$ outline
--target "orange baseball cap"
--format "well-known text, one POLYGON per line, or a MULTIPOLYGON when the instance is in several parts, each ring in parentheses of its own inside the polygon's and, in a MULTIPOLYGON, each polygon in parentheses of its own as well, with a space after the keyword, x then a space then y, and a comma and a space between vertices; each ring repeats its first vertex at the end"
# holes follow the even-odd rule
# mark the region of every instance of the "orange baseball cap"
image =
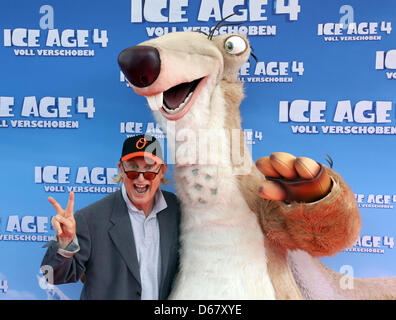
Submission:
POLYGON ((130 137, 125 140, 123 146, 122 150, 121 161, 126 161, 133 158, 138 157, 148 157, 160 164, 164 163, 162 149, 160 144, 155 137, 147 134, 142 134, 144 135, 139 135, 130 137))

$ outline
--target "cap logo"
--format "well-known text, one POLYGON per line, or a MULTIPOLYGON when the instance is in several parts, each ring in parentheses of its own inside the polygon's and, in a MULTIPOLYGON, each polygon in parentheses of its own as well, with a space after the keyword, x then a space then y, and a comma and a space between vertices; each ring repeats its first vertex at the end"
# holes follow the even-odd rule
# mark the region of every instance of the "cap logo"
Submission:
POLYGON ((144 138, 140 138, 136 143, 136 147, 137 149, 141 149, 145 147, 147 143, 146 139, 144 138))

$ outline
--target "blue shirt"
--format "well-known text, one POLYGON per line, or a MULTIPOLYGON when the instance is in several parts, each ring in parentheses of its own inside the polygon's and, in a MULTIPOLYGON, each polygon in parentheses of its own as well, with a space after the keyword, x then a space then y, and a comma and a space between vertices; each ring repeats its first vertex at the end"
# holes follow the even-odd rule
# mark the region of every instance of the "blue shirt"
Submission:
POLYGON ((157 213, 168 207, 162 193, 158 188, 154 198, 154 205, 150 214, 146 217, 143 211, 136 208, 128 198, 124 185, 122 185, 122 194, 127 206, 132 226, 136 249, 137 256, 140 269, 140 273, 142 289, 141 298, 143 300, 158 300, 159 293, 160 277, 161 272, 160 267, 161 263, 160 246, 160 239, 159 226, 157 218, 157 213))

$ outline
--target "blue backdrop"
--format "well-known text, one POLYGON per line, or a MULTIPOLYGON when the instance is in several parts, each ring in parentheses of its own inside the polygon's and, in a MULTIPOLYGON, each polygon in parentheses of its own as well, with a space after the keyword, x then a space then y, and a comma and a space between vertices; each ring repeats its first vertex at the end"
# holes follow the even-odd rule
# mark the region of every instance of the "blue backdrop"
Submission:
MULTIPOLYGON (((167 32, 200 29, 206 31, 232 12, 237 14, 233 20, 244 24, 224 28, 219 31, 247 33, 258 61, 251 60, 240 69, 240 78, 245 84, 246 97, 240 107, 247 140, 251 144, 254 159, 276 151, 284 151, 300 156, 308 156, 322 162, 328 153, 334 160, 334 169, 344 177, 356 195, 363 221, 360 239, 357 243, 334 257, 321 259, 337 272, 349 265, 355 277, 396 276, 396 252, 394 245, 396 218, 396 172, 394 168, 395 126, 396 34, 392 27, 396 5, 393 1, 350 0, 347 4, 338 1, 292 0, 163 0, 81 1, 3 0, 0 5, 0 139, 1 143, 0 270, 0 299, 79 299, 81 283, 53 287, 45 285, 39 266, 46 249, 41 247, 55 234, 50 221, 55 212, 47 200, 52 195, 65 207, 69 190, 75 191, 77 210, 118 189, 111 179, 115 174, 123 140, 128 136, 147 132, 163 138, 150 113, 145 99, 135 94, 127 85, 117 63, 117 55, 125 48, 167 32)), ((165 189, 174 190, 171 183, 165 189)))

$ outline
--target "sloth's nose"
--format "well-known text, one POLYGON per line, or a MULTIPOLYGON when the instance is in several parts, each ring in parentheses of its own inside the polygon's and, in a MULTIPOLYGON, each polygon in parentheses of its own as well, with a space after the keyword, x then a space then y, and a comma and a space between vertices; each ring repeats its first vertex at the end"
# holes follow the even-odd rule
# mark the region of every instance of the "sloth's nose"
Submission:
POLYGON ((121 52, 118 57, 118 63, 121 69, 125 76, 131 84, 137 87, 141 88, 146 87, 152 84, 157 78, 160 72, 161 63, 159 53, 157 49, 153 47, 149 46, 134 46, 126 49, 121 52))

